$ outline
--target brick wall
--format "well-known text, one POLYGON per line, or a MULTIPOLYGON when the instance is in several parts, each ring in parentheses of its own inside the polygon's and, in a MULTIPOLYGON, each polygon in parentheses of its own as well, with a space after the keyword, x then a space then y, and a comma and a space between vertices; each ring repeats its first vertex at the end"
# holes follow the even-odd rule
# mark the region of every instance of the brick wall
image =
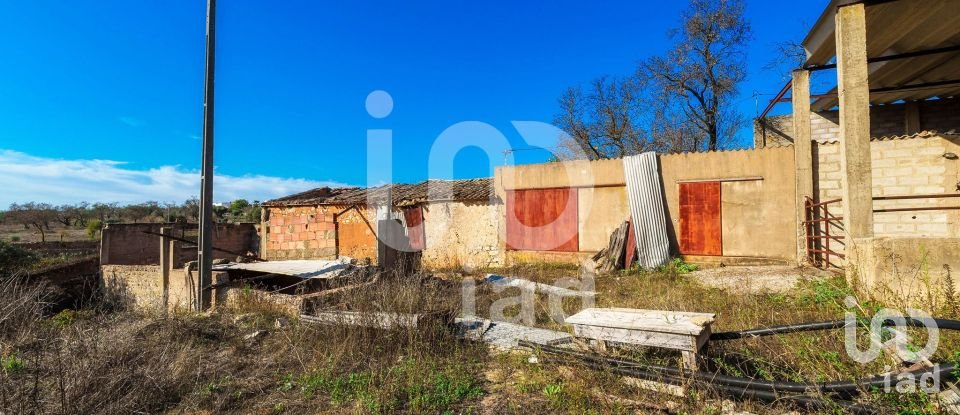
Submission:
MULTIPOLYGON (((154 235, 160 233, 161 228, 171 228, 173 236, 187 239, 193 241, 197 239, 197 224, 167 223, 152 223, 148 224, 108 224, 103 230, 101 242, 101 263, 120 265, 159 265, 161 237, 154 235)), ((231 224, 219 223, 214 226, 213 246, 233 252, 242 253, 250 252, 255 253, 259 250, 259 238, 254 224, 231 224)), ((176 264, 181 264, 188 261, 196 260, 196 246, 181 246, 177 250, 176 264)), ((237 255, 214 250, 213 257, 234 260, 237 255)))
MULTIPOLYGON (((918 131, 928 130, 944 132, 956 129, 960 131, 960 98, 922 101, 911 104, 916 105, 920 121, 918 131)), ((871 137, 883 137, 910 134, 917 131, 908 131, 906 123, 907 114, 906 103, 871 106, 870 117, 871 137)), ((757 120, 754 127, 754 143, 757 148, 793 143, 792 114, 770 117, 763 120, 757 120)), ((819 142, 839 140, 839 110, 815 112, 811 116, 811 139, 819 142)))
POLYGON ((295 207, 269 207, 264 218, 265 239, 264 254, 265 259, 330 259, 336 257, 336 234, 335 215, 345 209, 344 207, 324 206, 297 206, 295 207))
MULTIPOLYGON (((945 159, 944 153, 960 151, 960 138, 933 137, 876 141, 871 142, 873 177, 873 196, 890 196, 955 193, 960 179, 959 161, 945 159)), ((960 237, 960 211, 937 211, 879 212, 874 214, 874 231, 876 236, 945 237, 960 237)), ((822 201, 841 198, 840 147, 838 143, 814 143, 814 191, 822 201)), ((944 206, 960 206, 960 199, 915 199, 917 200, 874 201, 875 209, 944 206)), ((831 211, 839 216, 842 209, 841 204, 831 205, 831 211)))

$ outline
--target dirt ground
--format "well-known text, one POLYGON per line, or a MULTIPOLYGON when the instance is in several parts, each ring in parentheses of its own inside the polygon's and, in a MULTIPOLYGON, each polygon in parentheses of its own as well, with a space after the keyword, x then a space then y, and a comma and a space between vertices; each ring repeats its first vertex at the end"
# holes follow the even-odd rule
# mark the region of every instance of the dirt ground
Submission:
POLYGON ((737 292, 748 292, 752 294, 768 294, 785 293, 796 287, 800 281, 819 280, 837 275, 833 272, 804 267, 773 265, 775 266, 730 266, 697 270, 686 275, 698 283, 708 287, 737 292))

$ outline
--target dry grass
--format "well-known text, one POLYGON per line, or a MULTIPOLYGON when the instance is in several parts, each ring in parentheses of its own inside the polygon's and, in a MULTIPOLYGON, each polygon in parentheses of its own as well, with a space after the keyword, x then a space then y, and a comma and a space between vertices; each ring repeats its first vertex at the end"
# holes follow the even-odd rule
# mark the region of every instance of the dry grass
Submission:
MULTIPOLYGON (((840 277, 802 280, 795 288, 785 293, 766 293, 732 292, 703 286, 671 267, 657 272, 621 272, 596 278, 597 306, 703 312, 717 313, 714 332, 739 330, 780 325, 843 319, 848 311, 855 312, 858 318, 870 318, 883 304, 857 293, 840 277), (848 310, 842 302, 849 295, 859 298, 862 308, 848 310)), ((817 381, 856 379, 875 375, 896 366, 891 358, 884 356, 868 365, 862 365, 852 360, 845 351, 843 330, 791 334, 751 339, 712 342, 707 352, 709 370, 729 375, 751 377, 762 380, 817 381)), ((663 394, 639 390, 624 386, 618 377, 583 368, 574 369, 572 376, 565 376, 563 366, 545 369, 508 360, 509 365, 496 370, 502 379, 519 385, 518 390, 539 390, 544 398, 548 388, 559 393, 551 394, 550 408, 559 412, 579 413, 588 403, 606 413, 632 412, 639 406, 672 401, 668 408, 651 406, 643 410, 673 413, 719 413, 719 396, 708 390, 691 390, 685 398, 665 398, 663 394), (570 399, 558 399, 557 394, 570 399)), ((925 413, 933 408, 932 402, 923 394, 885 395, 867 393, 866 401, 885 410, 904 413, 925 413)), ((578 275, 581 271, 574 267, 547 264, 529 265, 499 271, 502 275, 518 276, 545 283, 578 275)), ((646 363, 670 366, 679 366, 679 354, 644 348, 614 351, 619 355, 646 363)), ((931 361, 954 361, 960 348, 960 333, 941 331, 938 351, 931 361)), ((564 331, 563 327, 550 320, 545 296, 537 296, 536 325, 564 331)), ((519 290, 514 288, 497 293, 481 289, 481 315, 496 300, 505 296, 519 296, 519 290)), ((765 405, 755 402, 742 402, 737 407, 757 413, 781 413, 794 408, 765 405)), ((938 317, 957 318, 954 300, 947 300, 944 305, 927 311, 938 317)), ((926 332, 921 329, 909 329, 914 345, 921 347, 926 343, 926 332)), ((564 309, 568 315, 580 309, 579 300, 564 300, 564 309)), ((526 394, 513 394, 515 403, 527 405, 526 394)), ((862 333, 860 349, 866 349, 866 335, 862 333)))
MULTIPOLYGON (((115 297, 102 297, 83 310, 68 311, 52 316, 44 314, 44 288, 4 279, 0 301, 0 413, 103 414, 154 413, 229 413, 283 414, 320 413, 623 413, 720 414, 723 397, 703 388, 692 388, 681 398, 627 386, 619 376, 567 363, 528 363, 529 353, 490 354, 484 345, 462 342, 440 326, 393 330, 311 325, 283 317, 282 310, 253 296, 235 308, 212 314, 178 313, 146 314, 121 307, 115 297)), ((597 279, 598 306, 609 306, 717 312, 716 331, 843 318, 842 298, 853 291, 839 279, 806 282, 788 294, 740 295, 701 286, 670 268, 661 272, 608 274, 597 279)), ((714 343, 709 350, 711 371, 761 379, 812 380, 844 379, 878 372, 883 362, 865 368, 848 360, 838 331, 714 343)), ((313 305, 319 310, 454 314, 460 310, 460 283, 421 276, 384 276, 374 285, 323 298, 313 305)), ((568 266, 532 265, 496 272, 545 282, 577 276, 580 270, 568 266)), ((920 413, 931 406, 920 394, 869 398, 887 410, 920 413)), ((676 354, 641 349, 618 352, 644 362, 676 366, 676 354)), ((765 415, 797 409, 748 401, 736 403, 737 409, 765 415)), ((945 334, 936 360, 947 360, 960 342, 955 334, 945 334)), ((516 295, 516 288, 493 294, 481 286, 478 312, 499 296, 516 295)), ((560 328, 548 318, 545 298, 537 298, 537 325, 560 328)), ((576 311, 579 303, 566 301, 567 313, 576 311)), ((866 304, 868 314, 877 304, 866 304)))

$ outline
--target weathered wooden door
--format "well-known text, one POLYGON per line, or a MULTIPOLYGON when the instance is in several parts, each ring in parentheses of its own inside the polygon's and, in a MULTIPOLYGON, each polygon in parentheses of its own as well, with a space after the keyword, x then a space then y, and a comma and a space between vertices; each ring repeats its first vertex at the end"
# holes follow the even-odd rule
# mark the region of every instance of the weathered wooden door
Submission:
POLYGON ((682 254, 689 255, 708 255, 717 256, 722 255, 721 210, 721 189, 720 182, 698 182, 696 183, 681 183, 679 187, 680 221, 679 247, 682 254))

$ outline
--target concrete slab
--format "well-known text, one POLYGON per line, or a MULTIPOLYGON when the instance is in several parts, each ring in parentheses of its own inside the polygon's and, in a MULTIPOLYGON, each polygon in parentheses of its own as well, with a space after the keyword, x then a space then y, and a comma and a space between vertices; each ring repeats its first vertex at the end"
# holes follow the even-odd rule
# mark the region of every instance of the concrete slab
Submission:
POLYGON ((464 338, 487 342, 497 348, 506 350, 519 348, 517 342, 522 340, 544 345, 557 345, 571 342, 574 338, 569 334, 564 332, 532 327, 506 322, 489 320, 476 317, 456 318, 455 322, 459 329, 459 335, 464 338))

